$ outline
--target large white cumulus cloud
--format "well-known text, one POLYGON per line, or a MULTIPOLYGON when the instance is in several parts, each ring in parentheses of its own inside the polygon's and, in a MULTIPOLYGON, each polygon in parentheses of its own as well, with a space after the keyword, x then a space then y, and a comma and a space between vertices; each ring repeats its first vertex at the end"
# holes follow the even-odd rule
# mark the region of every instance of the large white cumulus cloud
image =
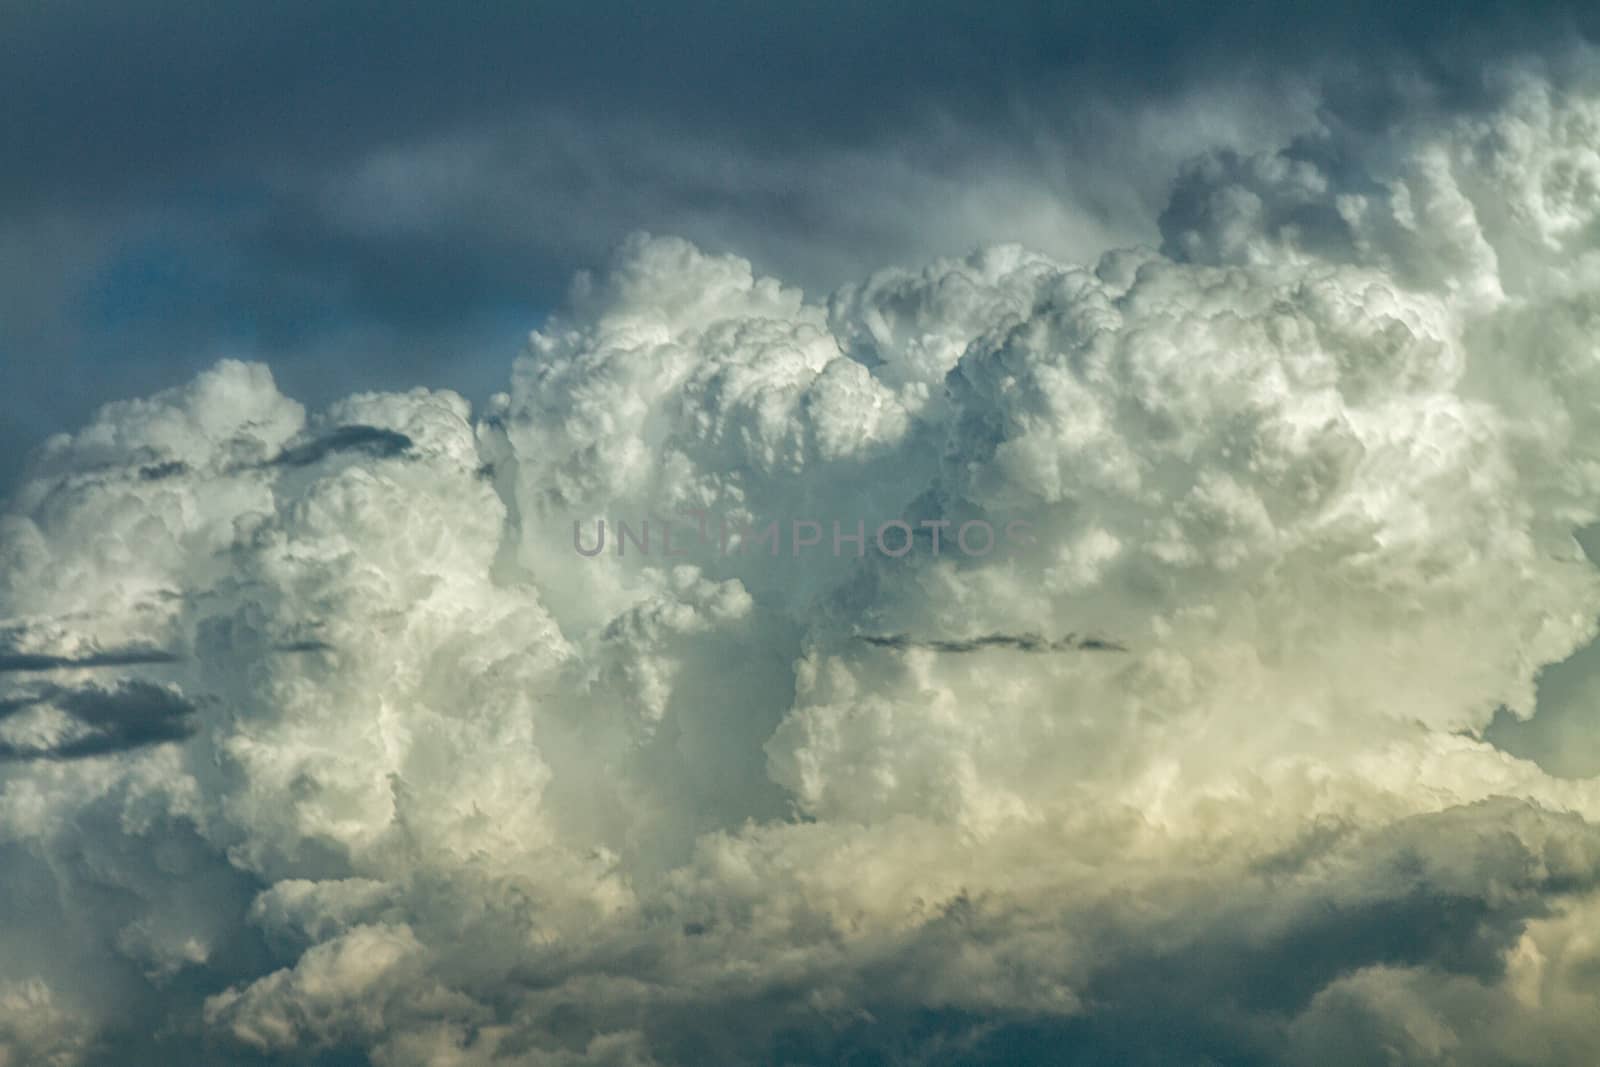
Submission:
POLYGON ((226 361, 179 390, 108 407, 83 431, 45 443, 0 528, 0 1063, 252 1061, 458 1064, 960 1062, 1048 1056, 1053 1062, 1582 1063, 1599 1058, 1600 781, 1554 775, 1483 740, 1495 716, 1534 716, 1538 673, 1594 639, 1600 578, 1574 534, 1600 517, 1599 98, 1520 71, 1498 79, 1493 109, 1371 134, 1330 126, 1273 156, 1198 160, 1178 179, 1160 250, 1121 250, 1075 267, 1009 246, 866 279, 821 302, 674 238, 634 238, 541 329, 486 412, 447 392, 359 395, 309 415, 258 366, 226 361), (617 550, 617 521, 675 533, 679 552, 617 550), (979 554, 951 544, 965 523, 1020 535, 979 554), (917 530, 912 552, 879 551, 872 531, 894 519, 917 530), (719 543, 723 528, 756 532, 777 520, 781 544, 719 543), (794 546, 794 520, 817 523, 815 548, 794 546))

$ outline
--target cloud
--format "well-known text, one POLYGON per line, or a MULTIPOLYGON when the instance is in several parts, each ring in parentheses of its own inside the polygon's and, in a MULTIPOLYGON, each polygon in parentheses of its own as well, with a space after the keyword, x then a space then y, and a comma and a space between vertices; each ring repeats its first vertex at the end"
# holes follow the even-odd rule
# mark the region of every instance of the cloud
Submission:
POLYGON ((14 651, 0 653, 0 673, 49 671, 62 669, 125 666, 144 664, 160 664, 177 662, 179 658, 176 654, 164 650, 136 648, 95 652, 76 657, 14 651))
MULTIPOLYGON (((0 724, 25 712, 59 712, 67 720, 60 724, 44 722, 26 724, 42 728, 46 736, 28 736, 35 731, 20 730, 21 740, 0 739, 0 760, 75 759, 112 755, 146 746, 182 741, 192 735, 194 728, 190 720, 197 708, 171 689, 135 680, 107 688, 91 685, 76 689, 44 688, 37 696, 0 701, 0 724)), ((14 722, 0 729, 10 734, 14 722)))
POLYGON ((330 455, 345 452, 357 452, 376 458, 390 458, 403 455, 412 447, 412 441, 404 433, 368 426, 353 425, 336 427, 319 437, 302 445, 286 449, 270 462, 276 464, 294 467, 308 466, 330 455))
POLYGON ((1573 534, 1599 520, 1589 279, 1594 274, 1593 87, 1537 65, 1506 65, 1475 104, 1341 124, 1267 152, 1220 151, 1185 168, 1162 220, 1161 247, 1112 250, 1080 265, 1011 244, 871 274, 820 299, 679 237, 631 237, 533 334, 506 387, 478 412, 451 391, 358 392, 308 414, 260 364, 224 360, 183 386, 105 407, 81 430, 46 442, 0 520, 0 607, 10 644, 0 682, 0 850, 0 1057, 97 1063, 128 1034, 125 1058, 404 1063, 1006 1062, 1311 1062, 1588 1062, 1600 1048, 1587 924, 1600 898, 1600 790, 1495 746, 1507 720, 1544 717, 1541 671, 1593 647, 1600 577, 1573 534), (775 516, 1027 528, 1032 536, 982 553, 731 553, 691 538, 681 554, 578 555, 571 526, 601 516, 698 515, 757 525, 775 516))
POLYGON ((1216 144, 1251 154, 1315 125, 1331 101, 1348 120, 1379 126, 1423 95, 1447 112, 1477 103, 1476 73, 1521 50, 1558 54, 1596 22, 1586 3, 1473 0, 1449 17, 1369 2, 1293 12, 1231 2, 1196 15, 1143 1, 1108 10, 1031 4, 978 19, 961 4, 822 5, 784 14, 691 2, 648 15, 603 5, 486 12, 472 19, 414 10, 399 18, 361 3, 222 5, 203 14, 165 3, 133 21, 79 2, 6 12, 0 55, 0 95, 30 102, 0 122, 0 151, 14 163, 0 179, 0 397, 14 398, 0 423, 0 491, 15 488, 29 446, 81 424, 105 401, 180 384, 222 357, 270 360, 285 390, 318 408, 353 390, 451 386, 480 401, 498 386, 516 334, 557 306, 567 277, 635 229, 685 235, 707 249, 736 251, 767 271, 821 292, 886 262, 921 262, 999 240, 1024 240, 1064 260, 1085 260, 1107 246, 1156 241, 1156 220, 1178 161, 1216 144))
POLYGON ((896 649, 925 649, 942 653, 969 653, 994 648, 1012 649, 1024 652, 1105 651, 1124 652, 1128 650, 1114 641, 1094 637, 1080 638, 1074 634, 1048 641, 1036 634, 990 634, 968 639, 918 639, 906 634, 860 635, 859 639, 873 646, 896 649))

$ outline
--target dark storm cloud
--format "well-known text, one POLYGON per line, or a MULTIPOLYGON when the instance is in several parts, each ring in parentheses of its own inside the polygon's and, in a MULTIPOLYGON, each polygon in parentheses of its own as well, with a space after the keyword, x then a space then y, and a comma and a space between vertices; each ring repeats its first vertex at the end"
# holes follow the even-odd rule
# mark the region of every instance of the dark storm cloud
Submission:
MULTIPOLYGON (((1120 913, 1120 901, 1109 901, 1098 921, 1075 924, 1082 938, 1104 953, 1082 992, 1089 1011, 1054 1017, 897 1008, 884 993, 924 979, 931 961, 941 959, 950 944, 996 946, 1016 943, 1017 935, 989 902, 960 895, 902 953, 889 956, 864 979, 862 1022, 825 1028, 797 1023, 779 1031, 770 1062, 873 1062, 983 1065, 987 1067, 1028 1063, 1164 1065, 1178 1063, 1268 1065, 1307 1061, 1289 1056, 1284 1025, 1336 980, 1369 967, 1426 968, 1434 973, 1493 979, 1503 973, 1505 954, 1531 920, 1551 914, 1564 897, 1600 886, 1600 830, 1575 815, 1551 812, 1523 802, 1497 799, 1404 819, 1378 831, 1328 833, 1313 827, 1288 864, 1234 883, 1211 904, 1199 900, 1173 915, 1154 952, 1126 951, 1151 938, 1127 935, 1144 920, 1120 913)), ((1376 1048, 1370 1058, 1346 1059, 1323 1052, 1310 1062, 1379 1062, 1376 1048)), ((1036 936, 1053 941, 1057 935, 1046 925, 1036 936)))
POLYGON ((326 642, 315 639, 304 639, 285 642, 273 646, 273 651, 288 654, 327 652, 334 651, 334 647, 326 642))
POLYGON ((0 673, 37 672, 70 669, 169 664, 179 662, 181 657, 169 651, 150 648, 135 648, 99 651, 79 656, 67 656, 24 652, 0 647, 0 673))
POLYGON ((143 466, 138 470, 140 479, 146 481, 158 481, 180 476, 188 472, 187 465, 181 461, 166 461, 155 464, 143 466))
POLYGON ((0 150, 15 163, 0 180, 7 203, 168 192, 173 178, 200 179, 230 166, 273 168, 285 158, 346 157, 377 144, 550 103, 593 116, 621 111, 652 120, 680 119, 737 129, 744 140, 767 143, 870 137, 933 104, 960 112, 992 113, 1006 108, 1010 91, 1033 84, 1071 82, 1165 92, 1223 60, 1287 67, 1330 52, 1394 50, 1443 71, 1455 71, 1451 49, 1487 42, 1518 44, 1544 34, 1552 16, 1592 24, 1586 5, 1496 2, 1446 5, 1232 3, 1227 5, 1026 3, 995 7, 944 3, 831 4, 757 8, 733 3, 392 5, 363 0, 269 5, 156 3, 118 10, 82 1, 50 5, 7 5, 0 57, 0 91, 30 106, 8 108, 0 124, 0 150))
POLYGON ((0 702, 0 722, 9 719, 33 707, 47 705, 65 713, 82 732, 59 740, 35 743, 0 740, 0 761, 21 761, 47 759, 69 760, 108 755, 186 739, 194 732, 192 719, 197 707, 177 692, 152 683, 134 680, 118 682, 109 687, 90 685, 78 688, 47 687, 34 695, 0 702))
POLYGON ((333 454, 348 452, 356 453, 372 458, 392 458, 404 455, 412 448, 413 443, 410 437, 400 432, 364 425, 347 425, 337 427, 306 443, 286 449, 271 461, 273 465, 292 467, 310 466, 333 454))
MULTIPOLYGON (((1207 860, 1201 859, 1169 912, 1132 892, 1137 908, 1113 891, 1097 913, 1019 921, 1006 902, 959 892, 910 938, 874 961, 850 988, 852 1013, 834 1017, 795 1008, 790 988, 755 985, 733 990, 694 1019, 645 1011, 638 1019, 663 1063, 867 1063, 1011 1067, 1018 1064, 1139 1065, 1381 1062, 1381 1051, 1350 1059, 1326 1049, 1292 1048, 1289 1024, 1323 989, 1368 967, 1423 968, 1434 974, 1493 979, 1504 973, 1504 953, 1531 921, 1557 911, 1563 899, 1600 886, 1600 830, 1577 816, 1510 799, 1496 799, 1405 818, 1379 829, 1312 826, 1299 844, 1252 874, 1224 879, 1205 892, 1207 860), (1087 962, 1080 1011, 1044 1015, 1003 1007, 991 1012, 913 1007, 932 976, 961 950, 1003 962, 996 970, 1025 987, 1040 958, 1066 952, 1087 962)), ((659 951, 637 950, 612 962, 615 974, 651 975, 672 962, 659 951)), ((553 1031, 568 1026, 576 1043, 599 1022, 600 1009, 579 999, 570 1004, 553 1031)), ((688 938, 719 937, 720 924, 696 919, 680 930, 688 938)), ((556 975, 528 969, 514 980, 539 989, 553 984, 556 975)))
POLYGON ((1126 652, 1126 646, 1108 639, 1068 634, 1058 639, 1048 640, 1036 634, 990 634, 967 639, 921 639, 905 634, 860 635, 860 640, 874 646, 899 650, 920 649, 943 653, 963 654, 998 648, 1031 653, 1077 651, 1091 651, 1126 652))

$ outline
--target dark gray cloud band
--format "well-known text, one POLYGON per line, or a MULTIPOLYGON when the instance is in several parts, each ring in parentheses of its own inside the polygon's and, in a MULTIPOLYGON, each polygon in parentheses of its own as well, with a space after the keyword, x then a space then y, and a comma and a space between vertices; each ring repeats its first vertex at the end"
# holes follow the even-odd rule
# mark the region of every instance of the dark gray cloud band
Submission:
POLYGON ((1028 653, 1084 651, 1089 652, 1127 652, 1125 645, 1107 638, 1069 634, 1057 639, 1047 639, 1037 634, 988 634, 966 639, 941 639, 919 638, 906 634, 860 635, 859 640, 872 646, 897 650, 918 649, 942 653, 962 654, 994 649, 1005 649, 1028 653))
POLYGON ((45 706, 56 709, 69 718, 76 732, 56 740, 35 742, 0 740, 0 761, 71 760, 112 755, 146 747, 185 740, 193 734, 196 705, 171 688, 134 679, 103 686, 93 684, 74 688, 47 685, 29 696, 0 699, 0 724, 30 710, 45 706))

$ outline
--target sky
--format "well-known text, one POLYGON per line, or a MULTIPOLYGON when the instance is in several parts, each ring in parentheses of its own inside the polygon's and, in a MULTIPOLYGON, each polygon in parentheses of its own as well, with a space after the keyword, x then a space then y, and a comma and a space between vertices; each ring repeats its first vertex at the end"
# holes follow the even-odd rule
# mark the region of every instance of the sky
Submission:
POLYGON ((1585 5, 1044 4, 816 4, 782 9, 733 3, 468 5, 148 3, 121 13, 92 1, 34 5, 6 4, 0 46, 0 156, 0 485, 14 484, 28 451, 47 435, 73 428, 104 401, 178 383, 221 356, 268 359, 294 395, 319 404, 354 390, 416 383, 454 388, 480 403, 499 387, 526 334, 559 304, 575 271, 596 266, 632 231, 671 233, 738 255, 819 295, 888 263, 910 263, 1011 239, 1075 260, 1118 246, 1159 241, 1155 224, 1181 160, 1221 145, 1265 148, 1304 128, 1337 95, 1345 122, 1380 122, 1420 79, 1449 107, 1492 54, 1562 41, 1596 20, 1585 5))
POLYGON ((0 4, 0 587, 0 1067, 202 1063, 481 1067, 878 1064, 1579 1065, 1600 1062, 1600 301, 1600 16, 1583 4, 569 4, 0 4))

